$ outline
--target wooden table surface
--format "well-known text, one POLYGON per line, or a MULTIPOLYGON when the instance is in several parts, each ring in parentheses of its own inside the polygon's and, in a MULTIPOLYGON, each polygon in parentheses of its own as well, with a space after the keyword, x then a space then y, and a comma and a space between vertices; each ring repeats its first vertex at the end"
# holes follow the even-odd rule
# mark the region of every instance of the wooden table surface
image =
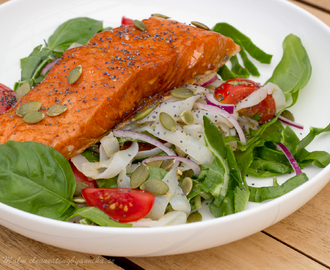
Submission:
MULTIPOLYGON (((0 226, 0 269, 125 269, 330 269, 330 202, 329 198, 330 190, 330 182, 325 188, 303 207, 282 221, 258 233, 238 241, 229 244, 206 250, 187 254, 160 257, 134 258, 107 258, 97 255, 74 252, 50 246, 27 238, 0 226)), ((291 1, 314 15, 330 26, 330 0, 306 0, 304 1, 291 1)), ((0 0, 1 4, 9 0, 0 0)))

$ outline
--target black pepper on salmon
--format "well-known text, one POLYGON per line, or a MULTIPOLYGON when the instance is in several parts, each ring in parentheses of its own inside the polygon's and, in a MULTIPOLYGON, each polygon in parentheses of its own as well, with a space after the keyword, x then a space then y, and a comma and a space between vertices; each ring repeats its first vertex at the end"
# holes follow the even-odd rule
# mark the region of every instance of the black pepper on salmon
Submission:
POLYGON ((58 150, 68 159, 79 154, 85 149, 98 141, 114 127, 143 107, 150 101, 161 100, 164 94, 176 87, 180 87, 187 83, 192 84, 217 71, 230 57, 238 52, 240 48, 231 39, 216 33, 159 17, 152 17, 142 21, 147 30, 141 30, 133 26, 123 26, 107 31, 102 32, 93 37, 87 45, 71 49, 65 52, 62 58, 57 62, 43 81, 32 89, 18 101, 17 106, 0 115, 0 145, 9 140, 41 142, 58 150), (45 116, 40 122, 32 124, 24 122, 22 118, 15 113, 19 105, 36 100, 42 104, 40 110, 45 116), (57 103, 68 107, 61 114, 54 116, 47 115, 47 111, 57 103))

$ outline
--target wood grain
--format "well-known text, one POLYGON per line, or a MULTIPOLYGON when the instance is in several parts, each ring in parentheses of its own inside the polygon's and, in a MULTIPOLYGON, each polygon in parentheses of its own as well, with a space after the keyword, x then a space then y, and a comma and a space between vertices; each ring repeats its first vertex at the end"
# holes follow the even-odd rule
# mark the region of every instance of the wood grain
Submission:
POLYGON ((330 0, 299 0, 301 1, 297 1, 303 4, 305 3, 308 4, 312 5, 316 7, 318 7, 324 10, 330 11, 330 0))
POLYGON ((253 269, 284 269, 288 270, 293 269, 327 269, 323 266, 283 244, 260 232, 244 239, 229 244, 206 250, 182 255, 176 255, 163 257, 143 258, 127 258, 146 269, 151 270, 169 269, 173 270, 192 269, 242 269, 246 270, 253 269))
POLYGON ((103 257, 98 255, 86 254, 67 250, 47 245, 20 235, 4 227, 0 226, 0 269, 49 269, 53 270, 62 269, 77 269, 81 270, 86 269, 92 270, 101 269, 109 269, 117 270, 122 269, 109 260, 108 260, 103 257))

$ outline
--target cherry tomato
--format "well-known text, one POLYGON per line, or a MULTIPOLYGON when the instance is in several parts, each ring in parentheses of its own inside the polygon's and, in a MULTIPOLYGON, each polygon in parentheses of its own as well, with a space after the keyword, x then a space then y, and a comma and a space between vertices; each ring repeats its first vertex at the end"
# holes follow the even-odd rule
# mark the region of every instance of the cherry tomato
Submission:
MULTIPOLYGON (((219 102, 227 104, 236 104, 261 87, 261 85, 253 81, 242 78, 235 78, 227 81, 218 87, 215 91, 215 97, 219 102)), ((274 117, 276 109, 275 101, 272 95, 268 95, 265 99, 258 104, 249 108, 244 108, 239 111, 241 114, 255 119, 261 124, 271 120, 274 117)))
POLYGON ((0 113, 2 113, 6 111, 12 107, 16 104, 16 92, 15 92, 8 87, 0 83, 0 113))
POLYGON ((122 18, 121 25, 133 25, 133 20, 129 18, 127 18, 123 16, 122 18))
POLYGON ((82 190, 82 195, 86 201, 89 206, 93 206, 98 208, 107 214, 111 218, 118 222, 122 222, 124 223, 136 221, 146 216, 150 211, 154 203, 155 197, 154 195, 147 191, 142 190, 138 189, 118 188, 106 188, 102 189, 98 188, 86 188, 82 190))
POLYGON ((86 176, 75 167, 73 163, 70 162, 71 167, 74 174, 77 182, 81 182, 87 184, 89 187, 96 188, 98 187, 96 181, 93 179, 86 176))

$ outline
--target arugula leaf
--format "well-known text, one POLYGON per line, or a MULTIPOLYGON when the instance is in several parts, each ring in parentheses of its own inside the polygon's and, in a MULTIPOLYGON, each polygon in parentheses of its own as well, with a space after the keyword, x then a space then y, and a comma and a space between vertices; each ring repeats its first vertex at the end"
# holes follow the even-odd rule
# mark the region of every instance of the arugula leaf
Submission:
POLYGON ((280 186, 258 187, 253 187, 249 186, 250 192, 250 194, 249 201, 254 202, 261 202, 267 200, 276 198, 281 196, 291 191, 297 187, 308 181, 308 176, 304 173, 297 175, 289 179, 281 185, 280 186))
POLYGON ((66 217, 66 222, 70 219, 75 216, 80 216, 92 221, 97 224, 101 226, 114 227, 132 227, 132 224, 126 223, 120 223, 115 221, 110 218, 109 217, 109 216, 99 209, 94 207, 81 207, 83 208, 78 208, 68 217, 66 217))
POLYGON ((267 82, 271 82, 277 85, 283 91, 286 96, 287 100, 292 99, 292 103, 291 106, 296 103, 298 98, 299 90, 305 86, 309 80, 312 72, 312 69, 309 58, 305 49, 301 41, 296 35, 290 34, 284 39, 283 44, 283 55, 281 60, 275 69, 271 77, 267 82))
POLYGON ((75 42, 79 44, 85 44, 95 35, 102 30, 103 26, 103 22, 95 20, 90 18, 84 17, 79 17, 67 21, 59 26, 49 38, 47 45, 50 50, 63 53, 65 51, 69 48, 71 44, 75 42))
POLYGON ((16 141, 9 141, 4 144, 0 145, 0 182, 1 186, 0 193, 0 201, 6 204, 24 211, 50 218, 59 219, 66 211, 71 206, 75 207, 75 204, 71 201, 75 190, 76 181, 69 163, 61 154, 51 147, 38 143, 30 141, 21 143, 16 141))

